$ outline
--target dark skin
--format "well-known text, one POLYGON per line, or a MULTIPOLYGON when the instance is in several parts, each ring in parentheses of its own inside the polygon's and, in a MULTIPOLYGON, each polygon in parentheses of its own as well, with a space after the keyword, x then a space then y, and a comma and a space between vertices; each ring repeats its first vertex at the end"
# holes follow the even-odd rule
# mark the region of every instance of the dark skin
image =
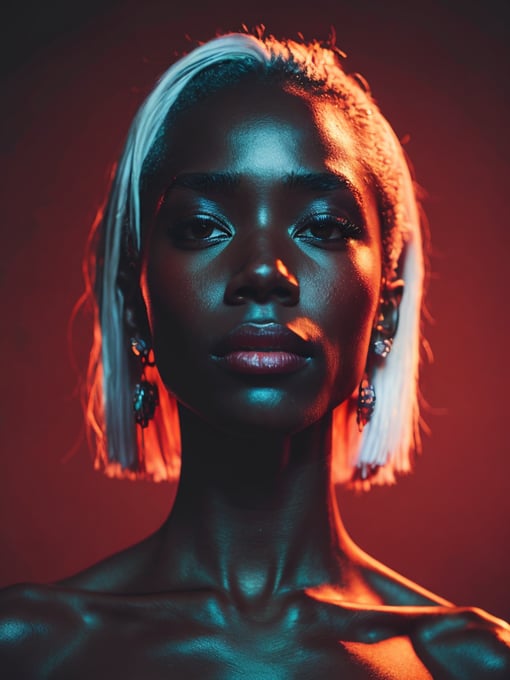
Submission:
POLYGON ((315 98, 251 83, 218 92, 179 115, 165 135, 149 176, 144 203, 146 230, 142 278, 145 301, 136 303, 135 315, 151 328, 157 363, 163 379, 179 401, 184 462, 176 502, 165 524, 146 540, 57 585, 12 587, 2 595, 4 644, 0 658, 12 678, 456 678, 508 677, 510 667, 505 624, 479 610, 459 609, 381 565, 357 548, 343 527, 330 477, 330 433, 332 408, 348 409, 367 362, 371 332, 378 314, 380 294, 399 296, 400 284, 381 292, 382 264, 380 229, 375 197, 344 120, 333 135, 323 121, 329 105, 315 98), (246 322, 262 325, 275 321, 310 341, 314 352, 297 370, 265 374, 231 371, 216 358, 215 349, 225 335, 246 322))

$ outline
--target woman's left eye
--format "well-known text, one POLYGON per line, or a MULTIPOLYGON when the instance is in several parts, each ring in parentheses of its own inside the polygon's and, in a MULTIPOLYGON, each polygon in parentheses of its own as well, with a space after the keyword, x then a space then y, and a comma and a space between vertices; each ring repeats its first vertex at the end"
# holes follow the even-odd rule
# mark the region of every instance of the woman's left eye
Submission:
POLYGON ((315 215, 306 220, 296 231, 294 236, 304 241, 321 245, 335 245, 342 244, 349 240, 359 238, 362 234, 361 228, 346 217, 325 214, 321 215, 315 215))

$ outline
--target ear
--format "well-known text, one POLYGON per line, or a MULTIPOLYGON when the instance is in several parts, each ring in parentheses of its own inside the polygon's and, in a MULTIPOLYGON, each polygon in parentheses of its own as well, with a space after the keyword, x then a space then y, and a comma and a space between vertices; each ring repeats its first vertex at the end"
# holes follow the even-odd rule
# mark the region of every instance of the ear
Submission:
POLYGON ((151 335, 150 326, 146 307, 141 290, 134 293, 128 298, 125 299, 124 318, 126 328, 131 337, 139 335, 149 341, 151 335))
POLYGON ((399 306, 403 295, 404 283, 401 279, 397 279, 391 282, 383 281, 379 306, 372 333, 371 346, 372 351, 369 356, 373 357, 369 361, 375 360, 380 361, 386 359, 391 350, 394 337, 398 328, 399 314, 399 306))
POLYGON ((151 334, 147 311, 140 283, 140 269, 136 262, 126 259, 121 261, 117 278, 117 285, 121 292, 124 299, 124 322, 127 334, 131 337, 140 336, 149 341, 151 334))
POLYGON ((401 279, 397 279, 391 282, 384 281, 382 287, 379 308, 374 330, 384 338, 391 339, 395 336, 398 327, 399 313, 399 309, 404 290, 404 281, 401 279))

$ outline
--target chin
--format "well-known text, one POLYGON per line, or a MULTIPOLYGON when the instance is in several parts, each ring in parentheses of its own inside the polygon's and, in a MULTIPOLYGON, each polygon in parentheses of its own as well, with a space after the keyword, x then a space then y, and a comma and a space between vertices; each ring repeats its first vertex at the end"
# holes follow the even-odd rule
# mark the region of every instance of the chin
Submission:
POLYGON ((238 404, 226 413, 209 414, 208 420, 211 425, 227 434, 254 439, 281 437, 291 436, 309 427, 326 415, 326 406, 308 405, 302 407, 294 400, 289 398, 285 400, 260 400, 256 403, 238 404))

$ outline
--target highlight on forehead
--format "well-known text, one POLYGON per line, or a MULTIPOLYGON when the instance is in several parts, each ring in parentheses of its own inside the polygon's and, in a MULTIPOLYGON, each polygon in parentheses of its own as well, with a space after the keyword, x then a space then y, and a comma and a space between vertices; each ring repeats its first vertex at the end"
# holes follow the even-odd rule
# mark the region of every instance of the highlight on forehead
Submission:
MULTIPOLYGON (((312 194, 324 194, 339 191, 347 192, 357 205, 359 209, 363 208, 364 202, 363 197, 359 190, 353 186, 349 179, 333 172, 299 172, 293 171, 283 175, 279 178, 275 178, 275 184, 291 192, 296 192, 312 194)), ((221 171, 223 172, 187 172, 176 175, 158 199, 157 212, 161 208, 173 190, 179 188, 185 189, 205 195, 210 194, 218 194, 227 195, 235 193, 241 186, 245 177, 242 173, 221 171)))
POLYGON ((226 58, 204 66, 186 85, 166 112, 166 116, 144 161, 141 181, 144 185, 158 166, 164 152, 165 139, 179 115, 195 104, 221 91, 252 80, 258 84, 277 85, 287 92, 304 97, 313 104, 313 99, 317 97, 317 108, 324 112, 323 126, 333 135, 342 130, 346 149, 352 158, 357 158, 362 166, 367 182, 375 195, 379 210, 384 248, 385 272, 388 276, 396 270, 398 257, 407 238, 407 222, 404 206, 403 172, 407 174, 407 166, 398 140, 372 98, 365 80, 357 74, 349 75, 343 68, 342 53, 333 46, 325 46, 317 41, 303 44, 290 40, 279 41, 272 37, 258 38, 249 35, 250 41, 256 43, 256 49, 263 52, 263 58, 247 55, 241 59, 226 58))
MULTIPOLYGON (((206 192, 218 189, 225 191, 238 189, 244 176, 240 173, 230 172, 195 172, 178 174, 172 181, 169 188, 182 187, 197 191, 206 192)), ((345 178, 331 172, 297 172, 293 171, 282 176, 279 183, 290 189, 326 192, 346 188, 351 188, 351 183, 345 178)))

